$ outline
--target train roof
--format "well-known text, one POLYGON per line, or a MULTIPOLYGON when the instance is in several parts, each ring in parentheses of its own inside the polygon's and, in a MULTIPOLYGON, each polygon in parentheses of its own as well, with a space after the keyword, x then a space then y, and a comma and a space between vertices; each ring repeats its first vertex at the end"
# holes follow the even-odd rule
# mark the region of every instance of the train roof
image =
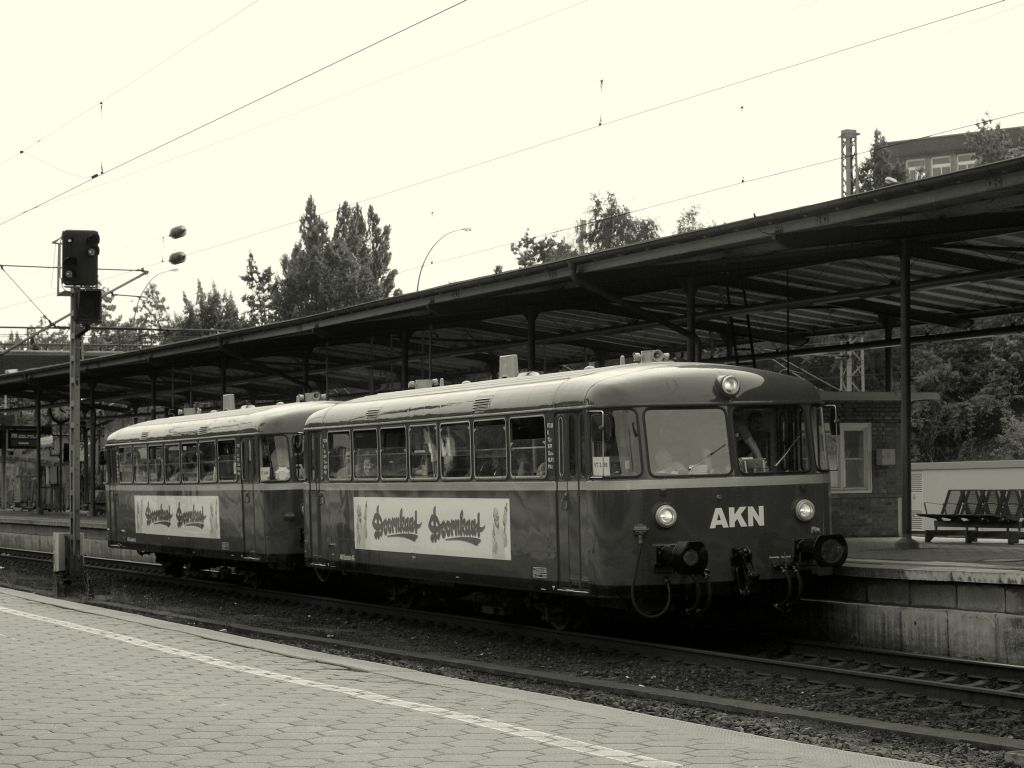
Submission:
POLYGON ((450 418, 562 407, 595 407, 657 406, 726 403, 818 402, 818 389, 797 377, 757 369, 698 363, 656 362, 593 368, 547 374, 521 374, 516 377, 370 395, 334 404, 309 416, 307 426, 312 428, 344 423, 372 423, 381 421, 450 418), (740 383, 740 392, 735 398, 726 398, 716 388, 717 380, 725 374, 734 374, 740 383))
POLYGON ((178 416, 157 419, 126 426, 111 433, 107 439, 106 444, 166 439, 183 439, 238 434, 301 432, 308 417, 317 410, 322 410, 331 405, 329 400, 277 404, 257 407, 244 407, 236 409, 178 416))

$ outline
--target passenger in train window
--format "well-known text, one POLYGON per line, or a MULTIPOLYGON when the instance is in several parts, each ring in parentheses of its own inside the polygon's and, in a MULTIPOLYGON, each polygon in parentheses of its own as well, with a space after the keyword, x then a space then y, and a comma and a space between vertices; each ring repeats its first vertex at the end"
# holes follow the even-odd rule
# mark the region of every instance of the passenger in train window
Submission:
POLYGON ((371 478, 376 479, 377 475, 377 465, 375 456, 368 454, 363 457, 363 459, 357 469, 357 476, 361 478, 371 478))

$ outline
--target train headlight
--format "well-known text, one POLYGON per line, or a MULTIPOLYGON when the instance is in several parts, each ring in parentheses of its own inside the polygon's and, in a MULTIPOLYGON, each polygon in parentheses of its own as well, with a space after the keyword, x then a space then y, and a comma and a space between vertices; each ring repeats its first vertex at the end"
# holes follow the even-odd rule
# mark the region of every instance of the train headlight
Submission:
POLYGON ((812 501, 805 499, 799 499, 794 506, 794 513, 798 520, 802 522, 809 522, 815 516, 815 506, 812 501))
POLYGON ((740 390, 740 383, 736 376, 731 374, 726 374, 718 377, 717 384, 719 391, 728 398, 732 398, 739 394, 740 390))
POLYGON ((663 504, 656 509, 655 514, 655 519, 658 525, 663 528, 669 528, 673 526, 677 520, 678 515, 676 511, 671 505, 663 504))

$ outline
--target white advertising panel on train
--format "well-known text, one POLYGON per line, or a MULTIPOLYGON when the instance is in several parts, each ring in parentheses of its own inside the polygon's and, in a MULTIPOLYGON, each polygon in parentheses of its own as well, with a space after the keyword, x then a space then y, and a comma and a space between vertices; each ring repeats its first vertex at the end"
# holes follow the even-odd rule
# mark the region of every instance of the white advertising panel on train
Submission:
POLYGON ((220 539, 219 500, 217 496, 155 496, 139 495, 134 498, 136 531, 139 534, 195 538, 220 539))
POLYGON ((364 550, 499 560, 511 560, 511 546, 509 530, 509 500, 505 498, 411 498, 355 497, 355 547, 364 550))

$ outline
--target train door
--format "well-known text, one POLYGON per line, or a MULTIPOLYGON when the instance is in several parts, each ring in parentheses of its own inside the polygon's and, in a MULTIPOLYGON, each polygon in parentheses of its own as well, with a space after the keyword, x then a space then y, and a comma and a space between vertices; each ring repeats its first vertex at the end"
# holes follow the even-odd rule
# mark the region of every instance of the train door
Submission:
POLYGON ((256 502, 257 496, 257 480, 259 476, 259 465, 256 441, 255 436, 242 437, 241 444, 241 483, 242 487, 241 502, 241 510, 243 549, 245 555, 256 555, 256 543, 258 535, 256 502))
POLYGON ((322 555, 321 537, 322 533, 322 508, 326 502, 322 485, 326 470, 324 459, 327 455, 327 433, 306 432, 307 450, 308 483, 306 503, 303 505, 305 513, 304 528, 304 554, 307 562, 322 555))
POLYGON ((579 415, 567 413, 556 415, 557 464, 555 468, 557 497, 557 529, 558 587, 566 589, 578 589, 582 587, 580 508, 580 434, 581 420, 579 415))

